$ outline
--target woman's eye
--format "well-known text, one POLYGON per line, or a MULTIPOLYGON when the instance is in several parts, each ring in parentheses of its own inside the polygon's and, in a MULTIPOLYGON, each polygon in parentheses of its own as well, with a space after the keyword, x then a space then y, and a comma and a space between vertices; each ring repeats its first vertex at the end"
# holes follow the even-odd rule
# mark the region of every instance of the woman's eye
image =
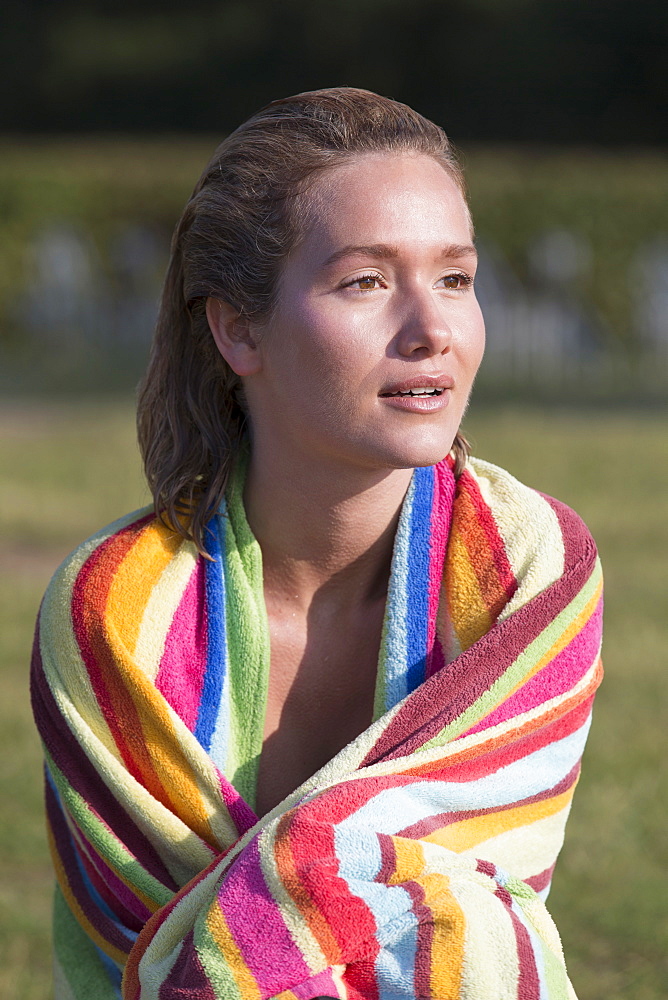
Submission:
POLYGON ((344 287, 353 287, 357 286, 361 291, 370 291, 375 289, 381 284, 381 280, 378 275, 368 274, 353 279, 345 284, 344 287))
POLYGON ((461 290, 471 285, 473 280, 472 277, 463 272, 446 275, 441 279, 444 283, 444 287, 448 289, 461 290))

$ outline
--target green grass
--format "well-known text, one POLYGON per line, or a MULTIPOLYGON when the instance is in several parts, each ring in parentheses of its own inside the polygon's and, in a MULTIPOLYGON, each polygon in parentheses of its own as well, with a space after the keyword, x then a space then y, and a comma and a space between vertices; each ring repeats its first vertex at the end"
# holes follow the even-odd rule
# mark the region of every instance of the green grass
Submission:
MULTIPOLYGON (((512 407, 476 408, 465 426, 478 455, 505 466, 524 481, 569 503, 586 519, 600 546, 606 577, 606 678, 597 700, 594 725, 549 906, 561 931, 572 979, 581 1000, 661 1000, 668 977, 665 942, 668 938, 666 895, 667 840, 665 834, 666 771, 661 750, 665 732, 665 557, 668 539, 668 425, 664 413, 599 411, 585 412, 512 407)), ((32 726, 27 695, 27 669, 33 622, 42 590, 59 561, 78 541, 120 514, 148 502, 135 445, 131 404, 123 401, 94 404, 15 404, 0 409, 0 557, 2 561, 0 651, 0 783, 5 809, 0 838, 0 999, 45 1000, 50 994, 49 922, 51 874, 43 831, 39 745, 32 726)))

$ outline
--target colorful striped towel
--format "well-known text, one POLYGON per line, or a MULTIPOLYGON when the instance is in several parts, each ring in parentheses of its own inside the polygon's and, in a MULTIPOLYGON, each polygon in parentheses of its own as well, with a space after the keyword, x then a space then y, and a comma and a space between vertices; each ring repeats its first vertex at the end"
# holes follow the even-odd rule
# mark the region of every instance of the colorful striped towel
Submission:
POLYGON ((45 746, 49 832, 57 879, 54 931, 57 1000, 177 1000, 309 1000, 322 996, 359 1000, 573 998, 556 931, 544 904, 577 778, 600 671, 601 575, 594 545, 581 520, 566 507, 523 486, 502 470, 473 458, 456 484, 449 462, 415 471, 397 529, 377 679, 374 724, 268 815, 258 820, 253 807, 269 666, 269 646, 260 551, 244 517, 239 476, 210 533, 209 561, 147 511, 124 518, 79 547, 56 572, 40 611, 33 661, 33 709, 45 746))

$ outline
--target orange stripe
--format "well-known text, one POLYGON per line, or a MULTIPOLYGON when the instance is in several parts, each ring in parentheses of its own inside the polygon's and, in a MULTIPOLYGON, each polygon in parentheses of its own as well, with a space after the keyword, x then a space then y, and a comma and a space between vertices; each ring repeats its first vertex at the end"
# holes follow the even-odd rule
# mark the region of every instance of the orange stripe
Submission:
POLYGON ((483 635, 488 632, 493 624, 482 594, 468 550, 459 532, 451 533, 445 570, 445 585, 451 621, 462 650, 466 650, 483 635))
POLYGON ((158 522, 139 534, 131 551, 132 559, 125 558, 119 564, 111 581, 105 611, 107 620, 113 627, 123 645, 132 653, 135 649, 145 610, 153 589, 180 546, 182 539, 173 532, 167 532, 163 525, 158 522))
MULTIPOLYGON (((212 846, 218 846, 207 817, 194 770, 181 748, 168 705, 153 683, 142 673, 126 647, 116 627, 116 621, 108 616, 108 601, 113 589, 114 611, 119 616, 122 596, 114 587, 114 578, 124 560, 135 563, 135 546, 141 542, 142 535, 156 533, 169 549, 175 543, 173 533, 158 521, 133 531, 123 532, 102 554, 85 586, 85 608, 91 608, 94 628, 88 629, 94 654, 101 668, 112 703, 110 714, 115 723, 112 732, 130 772, 137 777, 152 795, 212 846)), ((131 575, 125 571, 131 595, 133 586, 131 575)))
MULTIPOLYGON (((491 618, 494 622, 509 599, 506 589, 502 582, 496 565, 494 561, 491 542, 471 498, 468 493, 462 493, 457 508, 457 520, 454 526, 460 534, 469 554, 478 582, 480 593, 491 618)), ((499 551, 505 552, 501 538, 497 534, 499 551)))

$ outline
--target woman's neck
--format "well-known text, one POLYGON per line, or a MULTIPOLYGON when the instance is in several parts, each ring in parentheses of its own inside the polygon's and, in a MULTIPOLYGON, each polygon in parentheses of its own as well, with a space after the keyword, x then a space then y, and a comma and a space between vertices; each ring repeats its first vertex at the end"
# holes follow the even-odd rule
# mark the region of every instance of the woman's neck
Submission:
POLYGON ((411 480, 412 470, 373 470, 342 468, 336 463, 310 464, 297 453, 279 462, 256 445, 250 459, 244 494, 244 501, 249 525, 262 550, 265 592, 300 609, 307 609, 316 593, 343 605, 381 598, 386 592, 395 532, 402 503, 411 480))

